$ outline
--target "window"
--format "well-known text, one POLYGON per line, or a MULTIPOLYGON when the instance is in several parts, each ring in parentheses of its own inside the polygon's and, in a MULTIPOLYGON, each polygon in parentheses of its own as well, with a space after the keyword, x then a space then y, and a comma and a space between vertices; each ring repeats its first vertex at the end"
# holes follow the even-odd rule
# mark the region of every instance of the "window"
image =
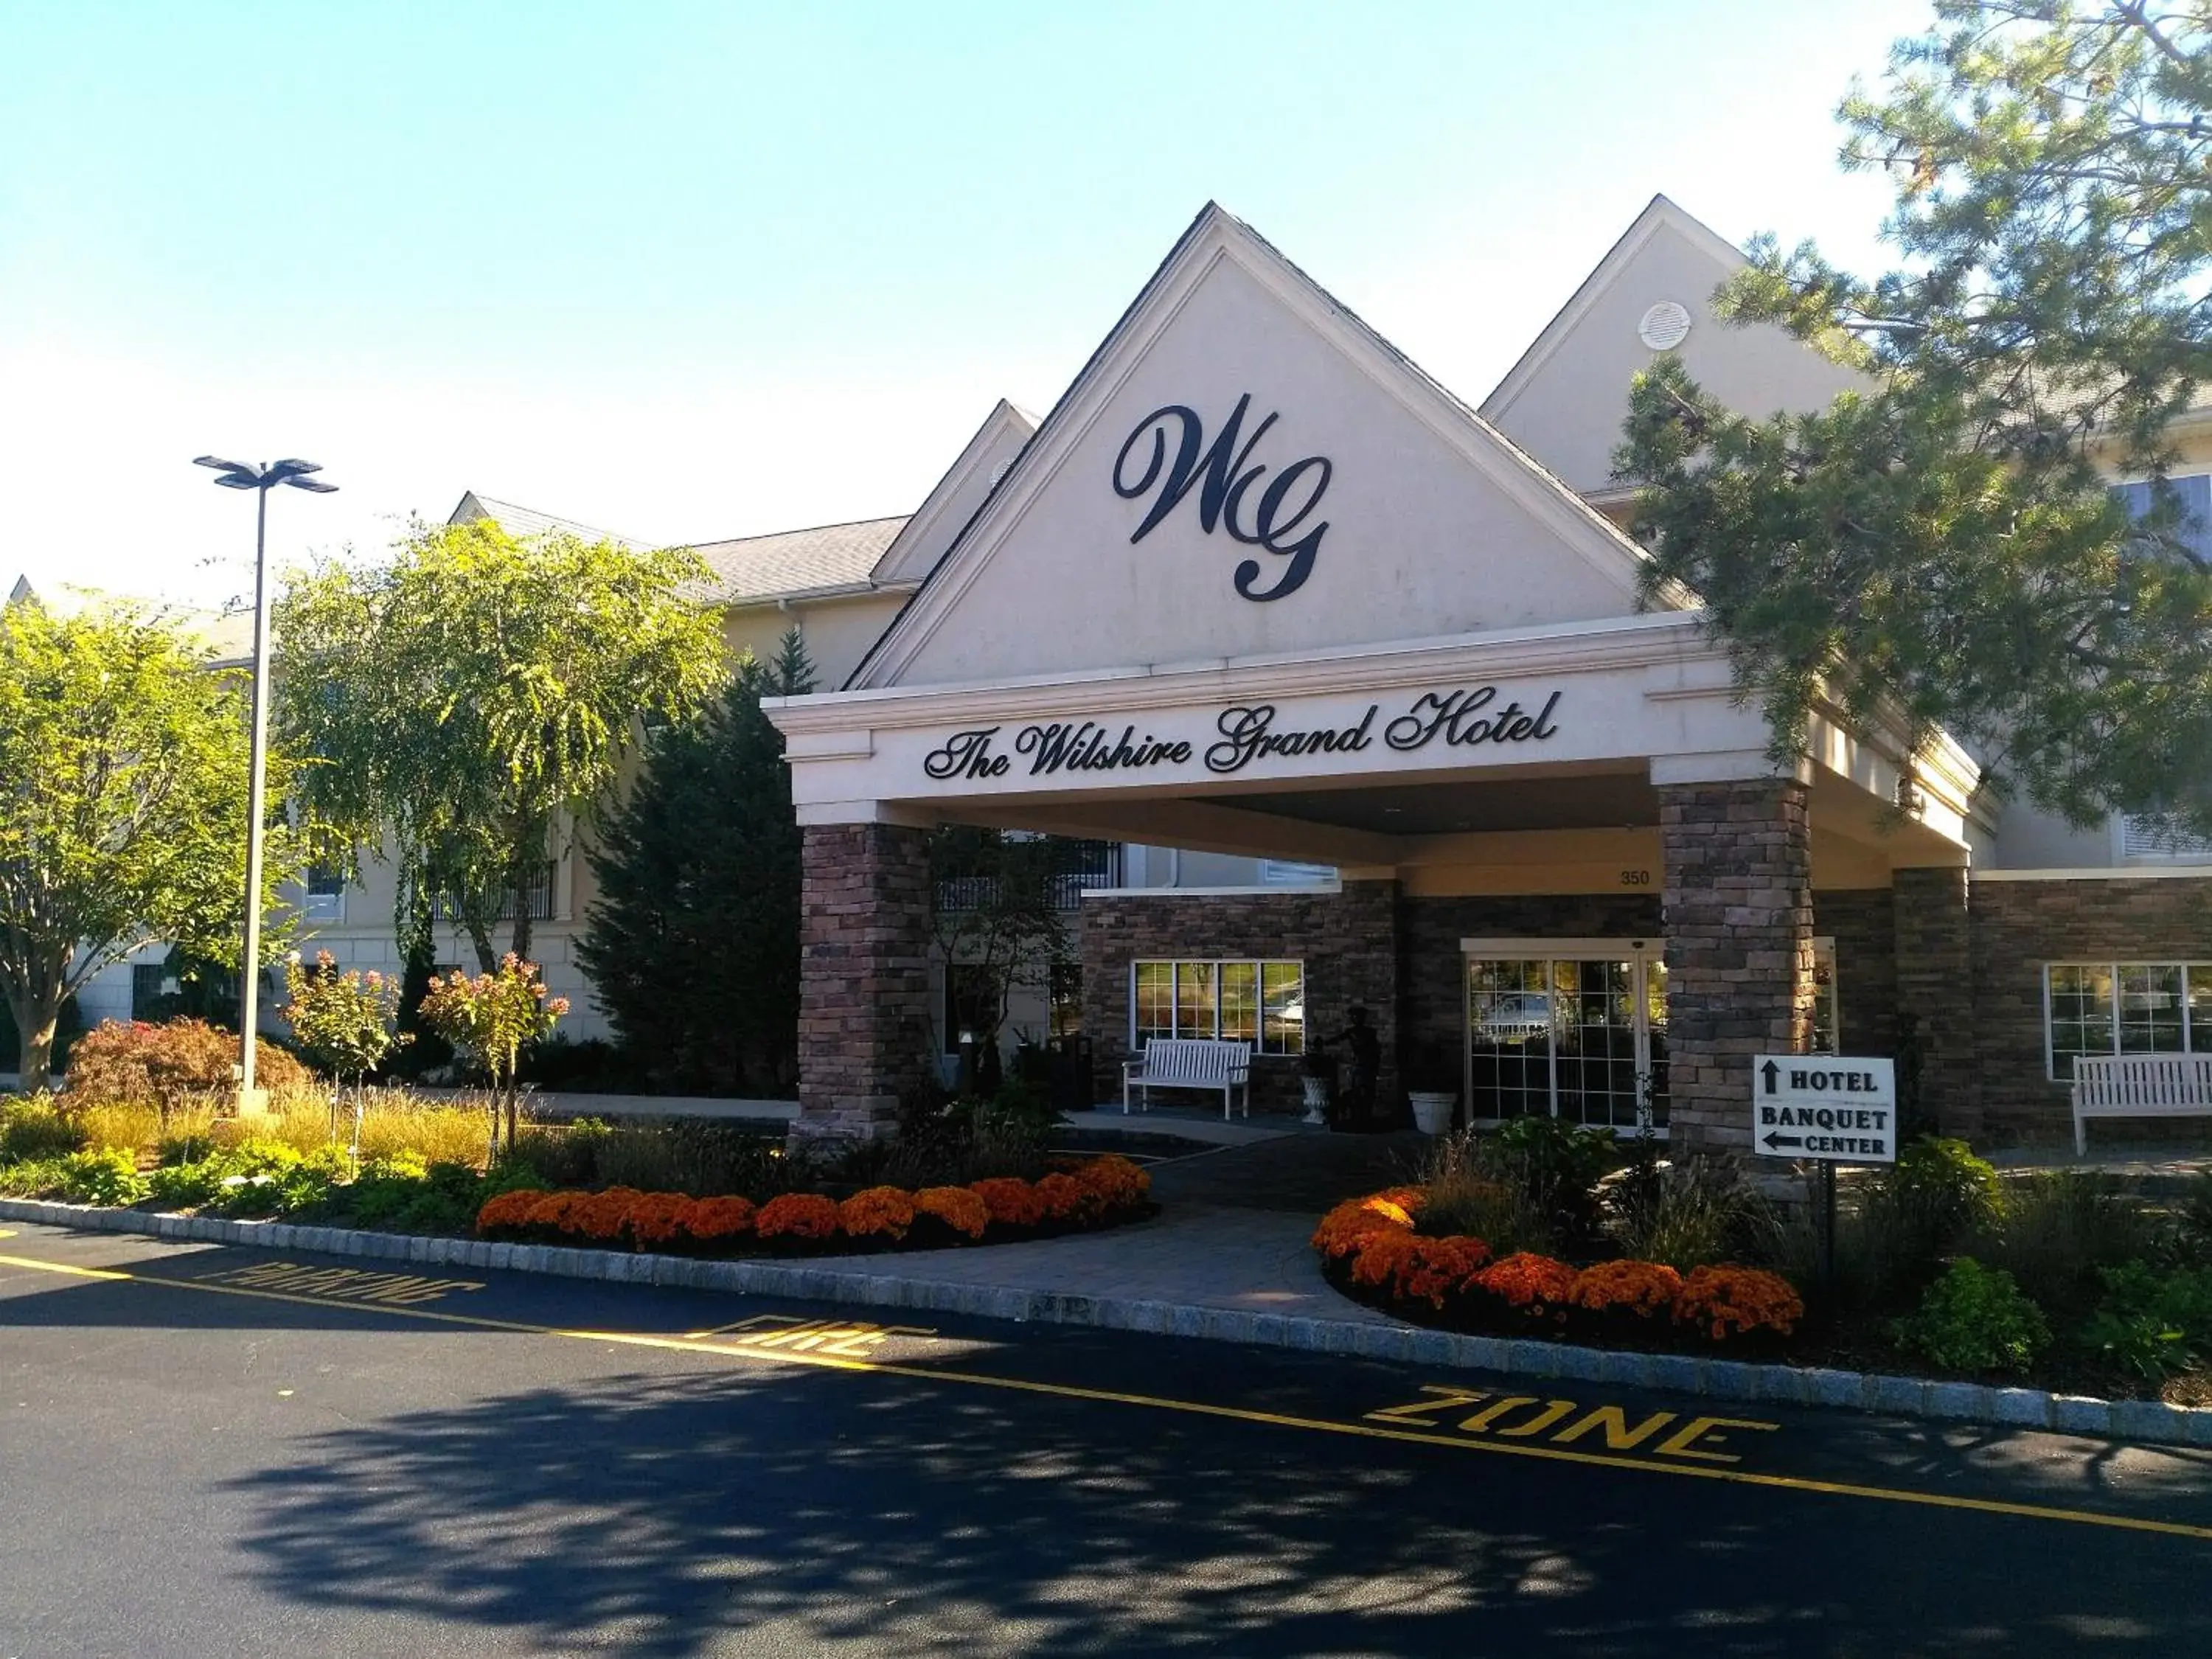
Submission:
POLYGON ((1833 939, 1826 937, 1814 939, 1814 1002, 1813 1010, 1811 1053, 1833 1054, 1840 1053, 1839 1030, 1833 939))
POLYGON ((344 874, 341 868, 318 864, 310 866, 306 878, 306 895, 302 912, 310 920, 331 921, 342 919, 343 913, 344 874))
POLYGON ((1139 961, 1132 968, 1132 1046, 1152 1037, 1216 1038, 1251 1041, 1259 1054, 1295 1055, 1304 1053, 1304 1010, 1302 962, 1243 960, 1139 961))
POLYGON ((2119 820, 2122 858, 2126 859, 2154 859, 2188 861, 2212 861, 2212 841, 2191 835, 2153 819, 2122 815, 2119 820))
POLYGON ((2052 963, 2045 969, 2048 1075, 2058 1081, 2071 1080, 2074 1057, 2083 1054, 2212 1053, 2212 963, 2052 963))
POLYGON ((1052 964, 1048 975, 1048 1035, 1054 1039, 1079 1036, 1083 1022, 1082 992, 1082 970, 1079 963, 1067 963, 1052 964))
MULTIPOLYGON (((2179 513, 2171 532, 2175 539, 2200 558, 2212 558, 2212 475, 2197 474, 2171 477, 2167 480, 2179 513)), ((2133 521, 2148 517, 2160 504, 2154 487, 2148 480, 2116 485, 2112 492, 2133 521)))
POLYGON ((991 1022, 992 1000, 996 992, 995 980, 988 969, 979 964, 957 963, 947 964, 944 976, 942 1051, 948 1054, 959 1053, 963 1031, 972 1033, 991 1022))
POLYGON ((1334 866, 1300 861, 1265 859, 1260 860, 1260 878, 1262 884, 1269 885, 1303 885, 1328 883, 1337 879, 1338 871, 1334 866))

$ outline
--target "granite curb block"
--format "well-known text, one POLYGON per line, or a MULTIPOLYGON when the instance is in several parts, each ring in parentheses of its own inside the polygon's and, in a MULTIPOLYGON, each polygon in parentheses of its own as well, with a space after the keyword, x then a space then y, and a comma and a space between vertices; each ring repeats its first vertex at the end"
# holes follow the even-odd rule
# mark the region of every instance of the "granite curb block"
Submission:
POLYGON ((479 1269, 498 1270, 951 1314, 1015 1322, 1069 1324, 1358 1357, 1445 1369, 1478 1370, 1696 1395, 1712 1399, 1851 1409, 1932 1420, 1990 1423, 2147 1443, 2212 1447, 2212 1410, 1826 1369, 1589 1349, 1548 1342, 1470 1335, 1401 1324, 1302 1316, 878 1274, 758 1260, 717 1261, 180 1216, 0 1198, 0 1218, 86 1230, 479 1269))

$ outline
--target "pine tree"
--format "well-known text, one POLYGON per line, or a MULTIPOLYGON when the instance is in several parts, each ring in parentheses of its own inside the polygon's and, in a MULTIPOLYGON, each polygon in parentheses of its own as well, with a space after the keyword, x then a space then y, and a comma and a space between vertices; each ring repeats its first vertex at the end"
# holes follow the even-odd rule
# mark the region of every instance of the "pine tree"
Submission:
POLYGON ((1693 592, 1729 641, 1741 681, 1765 701, 1778 757, 1795 757, 1812 710, 1832 699, 1862 719, 1897 711, 1913 726, 1946 726, 1986 762, 1990 781, 2084 823, 2118 810, 2212 831, 2212 562, 2171 488, 2157 485, 2151 513, 2134 520, 2108 490, 2106 469, 2159 481, 2177 459, 2172 424, 2212 381, 2212 9, 2197 3, 2153 10, 2131 0, 1939 0, 1936 31, 1897 46, 1886 96, 1846 99, 1844 166, 1888 173, 1898 204, 1884 230, 1902 265, 1873 283, 1836 270, 1807 245, 1786 255, 1769 239, 1716 301, 1724 319, 1777 323, 1864 373, 1863 386, 1810 415, 1729 410, 1666 356, 1638 380, 1618 470, 1644 489, 1638 528, 1652 549, 1650 592, 1693 592))
POLYGON ((610 1018, 639 1063, 670 1086, 728 1092, 781 1092, 796 1073, 801 850, 781 735, 760 708, 763 696, 804 695, 814 689, 815 671, 796 627, 785 633, 772 665, 742 657, 723 697, 696 721, 663 729, 651 738, 642 773, 623 803, 605 819, 589 857, 600 889, 578 951, 610 1018))

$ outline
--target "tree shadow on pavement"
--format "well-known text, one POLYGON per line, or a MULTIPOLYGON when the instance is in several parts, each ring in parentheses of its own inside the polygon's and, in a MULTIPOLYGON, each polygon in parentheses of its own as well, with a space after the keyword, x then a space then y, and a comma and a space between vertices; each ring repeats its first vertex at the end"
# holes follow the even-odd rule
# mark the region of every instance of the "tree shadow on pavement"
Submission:
POLYGON ((244 1570, 277 1597, 317 1607, 423 1616, 503 1632, 544 1651, 599 1649, 653 1656, 855 1649, 914 1656, 1035 1653, 1540 1654, 1607 1659, 1673 1656, 2212 1652, 2212 1616, 2197 1594, 2212 1549, 2184 1540, 1509 1459, 878 1374, 744 1369, 705 1376, 642 1374, 396 1416, 291 1444, 292 1460, 238 1480, 257 1512, 244 1570))

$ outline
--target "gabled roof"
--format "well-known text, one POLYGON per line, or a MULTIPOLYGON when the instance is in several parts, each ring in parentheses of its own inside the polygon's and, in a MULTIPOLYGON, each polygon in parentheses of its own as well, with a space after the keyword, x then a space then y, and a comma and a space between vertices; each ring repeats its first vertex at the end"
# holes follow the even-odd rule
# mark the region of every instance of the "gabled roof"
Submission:
POLYGON ((229 666, 251 661, 254 617, 251 606, 223 610, 175 604, 70 584, 45 593, 33 587, 26 574, 18 576, 4 602, 10 605, 35 601, 53 614, 66 617, 105 604, 126 607, 143 616, 163 620, 208 648, 213 666, 229 666))
POLYGON ((700 598, 721 604, 749 604, 840 591, 865 591, 872 586, 876 568, 908 520, 902 515, 695 544, 691 548, 713 573, 700 598))
POLYGON ((448 524, 461 524, 487 520, 496 523, 511 536, 521 538, 563 533, 588 543, 611 542, 627 548, 640 549, 650 546, 649 543, 551 515, 511 502, 483 496, 472 490, 465 492, 447 520, 448 524))
POLYGON ((950 468, 905 525, 878 564, 873 577, 880 585, 921 581, 957 538, 1000 480, 1040 423, 1037 416, 1002 398, 973 435, 950 468))
POLYGON ((1249 226, 1210 201, 1192 222, 1043 419, 1008 471, 846 683, 848 691, 900 686, 1024 514, 1085 435, 1085 428, 1176 318, 1178 310, 1218 259, 1231 261, 1362 368, 1370 381, 1535 520, 1552 526, 1557 549, 1633 609, 1645 554, 1513 441, 1431 376, 1249 226))
POLYGON ((1527 390, 1540 368, 1598 300, 1630 266, 1636 253, 1662 228, 1676 230, 1732 274, 1749 262, 1740 249, 1662 193, 1654 196, 1480 405, 1482 416, 1494 422, 1527 390))

